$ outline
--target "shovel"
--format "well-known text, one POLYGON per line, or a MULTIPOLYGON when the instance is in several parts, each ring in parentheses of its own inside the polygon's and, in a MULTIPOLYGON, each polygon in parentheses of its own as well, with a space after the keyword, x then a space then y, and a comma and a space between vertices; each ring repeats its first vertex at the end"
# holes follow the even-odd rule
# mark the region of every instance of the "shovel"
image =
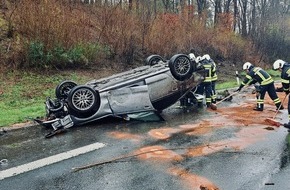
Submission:
POLYGON ((277 110, 274 115, 273 118, 266 118, 265 121, 270 124, 274 126, 279 127, 284 124, 279 123, 281 122, 275 121, 275 119, 281 107, 284 103, 289 94, 288 94, 286 95, 285 96, 283 100, 279 107, 278 106, 277 110))
POLYGON ((211 109, 216 110, 217 110, 217 105, 226 100, 232 96, 239 93, 239 91, 237 91, 227 96, 221 100, 216 103, 217 104, 212 104, 210 105, 211 109))

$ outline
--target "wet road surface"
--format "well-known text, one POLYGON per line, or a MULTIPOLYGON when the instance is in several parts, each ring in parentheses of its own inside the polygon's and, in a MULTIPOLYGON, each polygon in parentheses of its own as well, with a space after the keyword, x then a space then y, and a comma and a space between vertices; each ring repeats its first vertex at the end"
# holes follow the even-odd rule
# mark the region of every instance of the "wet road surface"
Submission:
MULTIPOLYGON (((289 148, 290 138, 286 129, 282 127, 278 128, 268 124, 264 119, 273 117, 276 111, 273 102, 269 99, 265 99, 265 110, 261 112, 256 112, 251 109, 255 106, 255 95, 251 93, 251 89, 247 89, 233 98, 233 102, 224 102, 218 105, 217 110, 195 108, 188 110, 178 109, 174 106, 162 112, 165 122, 152 122, 126 121, 108 118, 89 125, 73 128, 68 132, 49 139, 43 137, 49 131, 39 126, 30 127, 8 131, 0 136, 0 160, 7 159, 7 162, 1 163, 0 168, 0 190, 16 189, 65 189, 136 190, 163 189, 170 190, 221 189, 225 190, 290 189, 289 179, 290 175, 289 157, 290 153, 289 148), (53 158, 66 152, 78 149, 99 143, 104 146, 70 158, 13 176, 1 179, 8 170, 49 157, 53 158)), ((275 119, 283 123, 287 121, 287 109, 279 112, 275 119)), ((282 100, 284 96, 282 92, 279 96, 282 100)))

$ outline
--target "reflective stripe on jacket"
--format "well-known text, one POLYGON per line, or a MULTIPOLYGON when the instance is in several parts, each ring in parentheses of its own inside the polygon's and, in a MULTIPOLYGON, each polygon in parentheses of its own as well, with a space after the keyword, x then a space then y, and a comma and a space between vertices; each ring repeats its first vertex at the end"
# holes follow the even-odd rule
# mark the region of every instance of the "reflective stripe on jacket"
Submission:
POLYGON ((216 65, 214 61, 212 60, 211 62, 213 66, 212 75, 212 81, 216 81, 218 79, 216 71, 216 65))
POLYGON ((212 81, 212 77, 213 67, 212 63, 206 60, 203 60, 201 63, 205 69, 206 73, 205 71, 205 78, 203 82, 210 82, 212 81))
POLYGON ((246 76, 243 82, 242 81, 242 85, 248 85, 253 84, 257 82, 261 84, 262 85, 267 85, 273 83, 274 81, 270 75, 264 70, 259 67, 253 67, 250 71, 246 76))

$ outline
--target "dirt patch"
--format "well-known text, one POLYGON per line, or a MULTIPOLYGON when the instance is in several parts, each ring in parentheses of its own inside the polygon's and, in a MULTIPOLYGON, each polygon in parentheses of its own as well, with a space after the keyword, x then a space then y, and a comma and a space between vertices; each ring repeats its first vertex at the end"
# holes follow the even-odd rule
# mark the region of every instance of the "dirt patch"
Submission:
POLYGON ((138 142, 142 140, 142 136, 129 133, 120 132, 116 131, 114 131, 109 133, 108 132, 108 136, 112 137, 116 139, 130 139, 131 141, 138 142))
POLYGON ((168 173, 174 176, 177 176, 183 180, 188 187, 188 188, 192 189, 209 190, 219 190, 219 188, 213 183, 207 179, 201 176, 196 175, 191 173, 186 170, 178 168, 169 168, 168 173))
POLYGON ((183 157, 171 150, 164 148, 166 147, 158 146, 157 145, 155 146, 143 147, 135 152, 136 155, 140 155, 137 157, 142 160, 154 159, 155 160, 160 162, 167 161, 180 161, 184 158, 183 157))

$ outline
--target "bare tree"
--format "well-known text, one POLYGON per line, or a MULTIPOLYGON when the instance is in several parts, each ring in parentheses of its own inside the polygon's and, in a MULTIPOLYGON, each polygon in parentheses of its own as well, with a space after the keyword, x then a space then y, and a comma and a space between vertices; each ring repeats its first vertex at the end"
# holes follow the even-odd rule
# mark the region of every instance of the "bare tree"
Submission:
POLYGON ((241 35, 245 37, 245 35, 246 37, 248 33, 247 26, 248 26, 247 23, 248 23, 247 18, 248 2, 248 0, 239 0, 239 4, 241 12, 240 22, 241 34, 241 35))
POLYGON ((252 37, 256 35, 257 23, 257 10, 256 1, 258 0, 251 0, 250 3, 248 18, 247 17, 248 23, 248 35, 250 35, 252 37))
POLYGON ((232 0, 224 0, 224 12, 226 13, 230 13, 230 7, 232 0))
POLYGON ((234 21, 233 25, 233 29, 235 32, 237 28, 238 18, 238 13, 239 15, 238 8, 238 0, 233 0, 234 8, 234 18, 233 23, 234 21))
POLYGON ((204 10, 205 10, 207 2, 206 0, 197 0, 197 2, 198 14, 201 15, 204 10))
POLYGON ((169 9, 170 5, 170 0, 162 0, 166 13, 169 9))
POLYGON ((222 14, 222 7, 221 0, 215 0, 214 9, 214 24, 216 25, 218 22, 218 17, 221 12, 222 14))
POLYGON ((133 0, 128 0, 129 8, 129 10, 132 10, 133 2, 133 0))

